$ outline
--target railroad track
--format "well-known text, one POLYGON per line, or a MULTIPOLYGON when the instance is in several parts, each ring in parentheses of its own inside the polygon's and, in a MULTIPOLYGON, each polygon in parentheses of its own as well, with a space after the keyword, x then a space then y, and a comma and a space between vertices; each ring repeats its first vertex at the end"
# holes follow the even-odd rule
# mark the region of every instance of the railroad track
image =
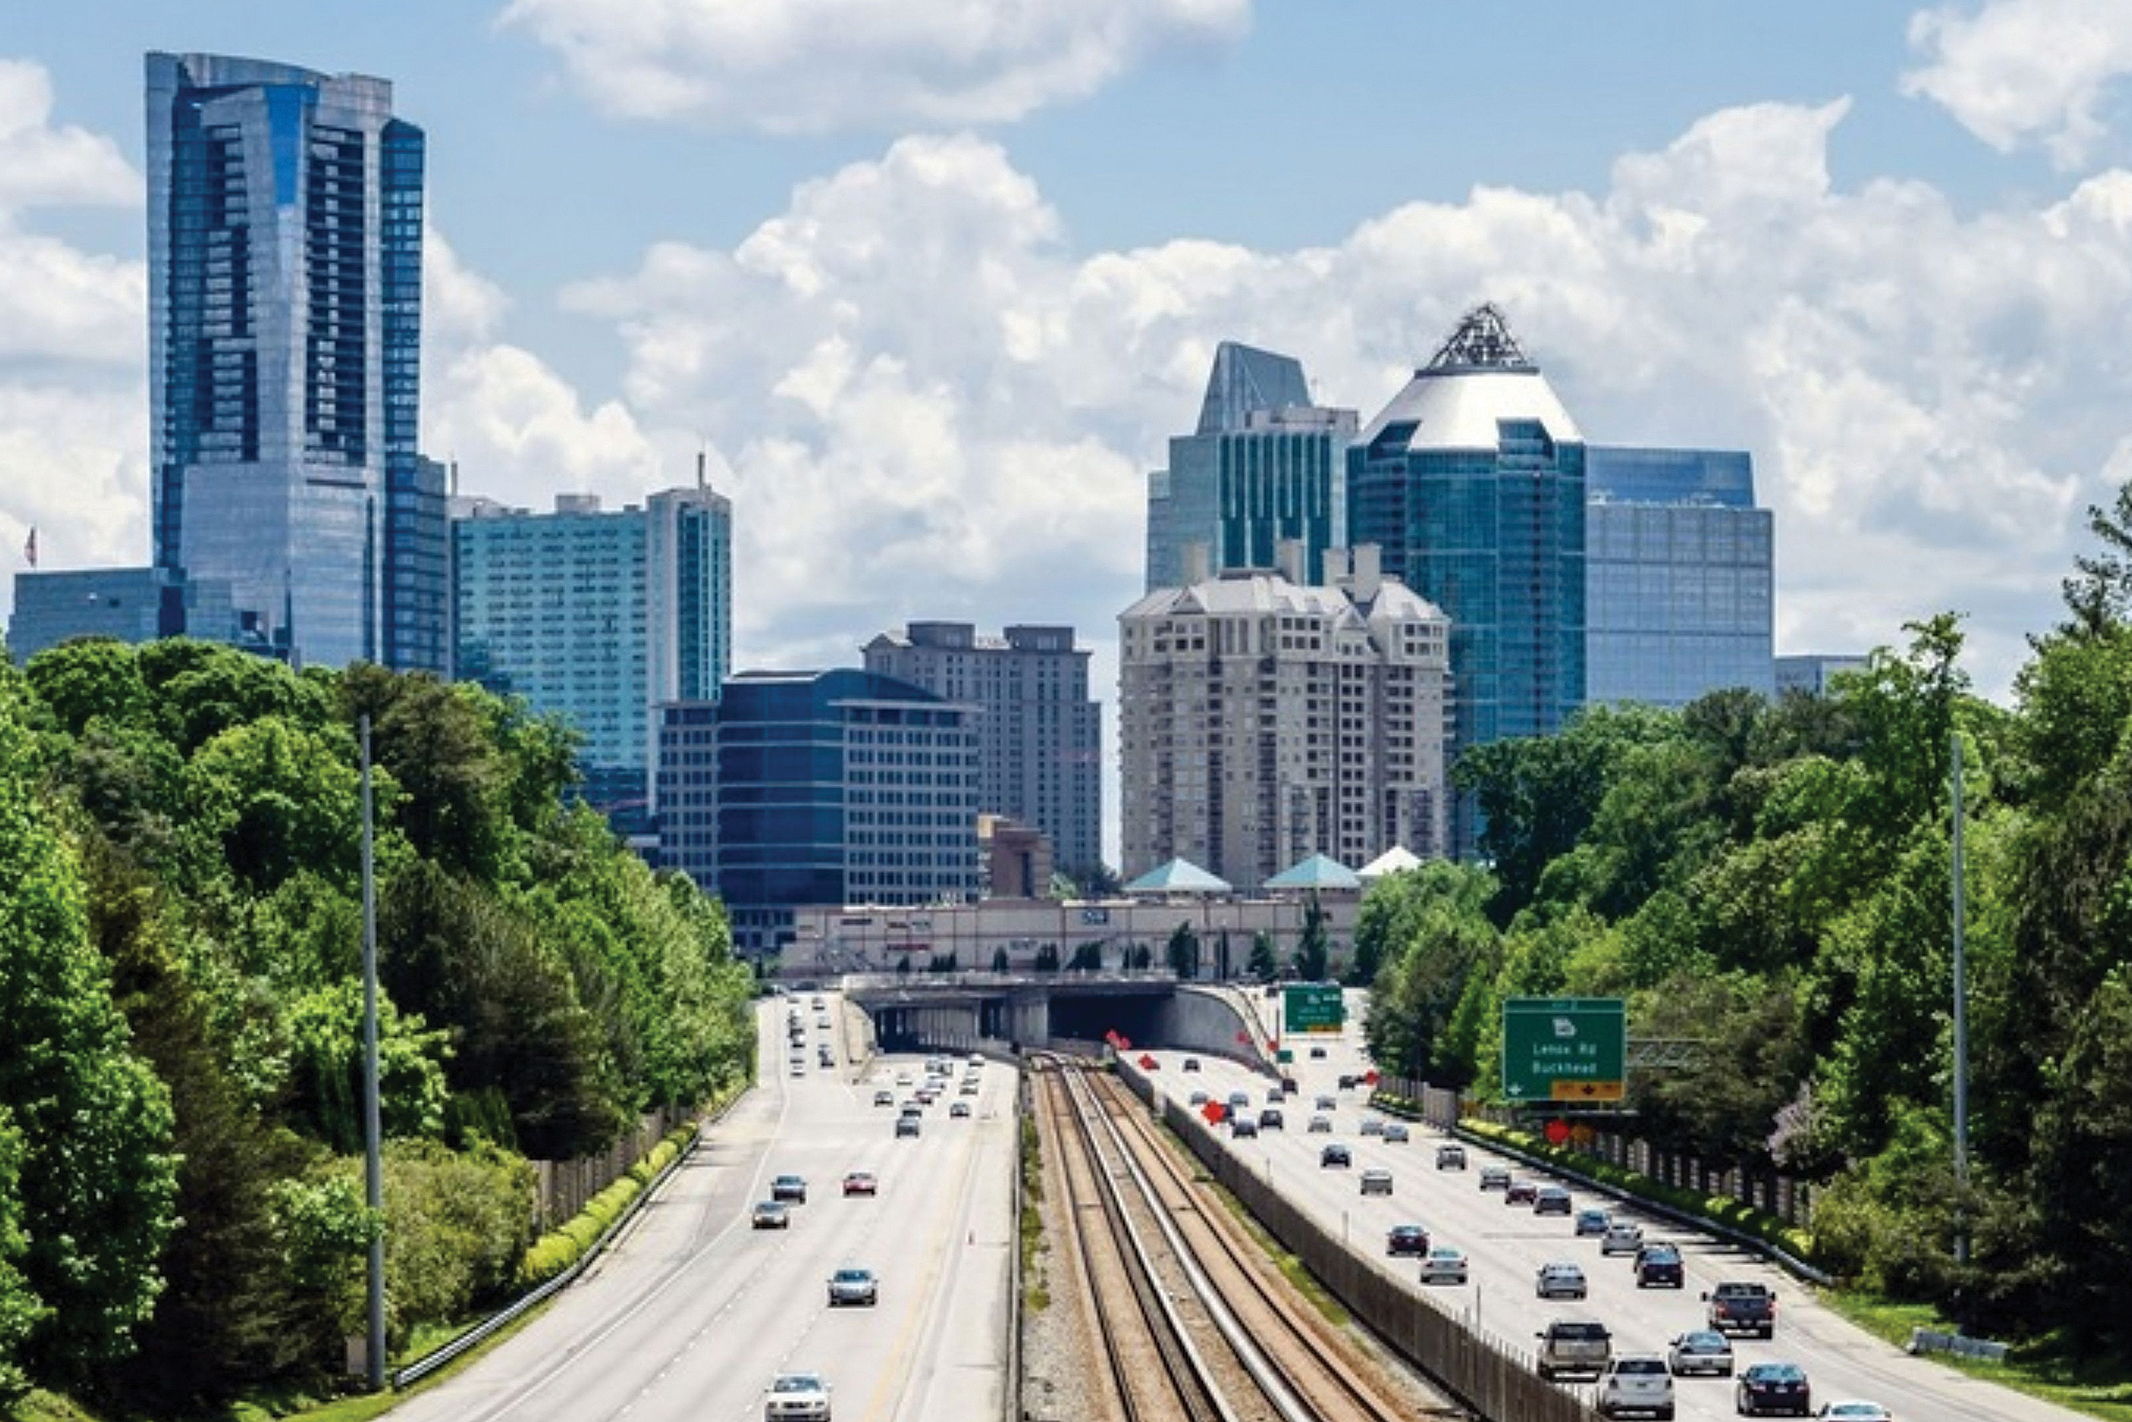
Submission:
POLYGON ((1046 1101, 1073 1143, 1062 1150, 1069 1186, 1069 1205, 1108 1360, 1122 1415, 1136 1422, 1179 1416, 1197 1422, 1396 1422, 1401 1408, 1357 1376, 1357 1359, 1332 1344, 1228 1222, 1201 1206, 1201 1194, 1159 1138, 1141 1106, 1104 1073, 1083 1071, 1060 1058, 1040 1064, 1046 1101), (1161 1375, 1118 1354, 1114 1337, 1126 1323, 1170 1334, 1161 1375), (1113 1265, 1133 1273, 1132 1296, 1140 1302, 1129 1318, 1114 1304, 1122 1292, 1113 1265), (1114 1240, 1114 1262, 1089 1261, 1090 1237, 1114 1240))

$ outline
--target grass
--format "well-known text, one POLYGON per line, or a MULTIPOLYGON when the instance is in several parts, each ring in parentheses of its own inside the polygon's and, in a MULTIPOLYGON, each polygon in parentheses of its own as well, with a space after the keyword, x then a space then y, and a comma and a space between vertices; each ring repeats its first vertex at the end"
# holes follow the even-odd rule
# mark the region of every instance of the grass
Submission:
POLYGON ((1212 1178, 1200 1174, 1199 1181, 1210 1188, 1287 1281, 1332 1325, 1345 1329, 1352 1320, 1348 1311, 1307 1268, 1299 1257, 1290 1252, 1268 1233, 1238 1197, 1212 1178))
MULTIPOLYGON (((1934 1354, 1932 1360, 1955 1370, 2108 1422, 2132 1422, 2132 1367, 2123 1360, 2081 1360, 2073 1357, 2060 1340, 2016 1345, 2001 1364, 1934 1354)), ((1864 1330, 1899 1346, 1906 1343, 1914 1327, 1953 1332, 1957 1328, 1930 1305, 1891 1299, 1859 1290, 1822 1290, 1819 1297, 1833 1311, 1864 1330)))
POLYGON ((1044 1198, 1040 1141, 1033 1115, 1024 1114, 1020 1123, 1020 1170, 1023 1205, 1020 1221, 1020 1247, 1023 1288, 1023 1306, 1028 1310, 1040 1313, 1049 1306, 1048 1280, 1041 1266, 1041 1257, 1049 1248, 1044 1234, 1041 1207, 1044 1198))

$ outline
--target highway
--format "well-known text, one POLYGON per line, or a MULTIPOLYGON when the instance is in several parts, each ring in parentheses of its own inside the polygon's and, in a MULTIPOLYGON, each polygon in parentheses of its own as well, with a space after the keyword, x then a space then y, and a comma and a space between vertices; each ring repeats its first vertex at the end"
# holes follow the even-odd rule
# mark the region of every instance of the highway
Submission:
MULTIPOLYGON (((1455 1246, 1469 1254, 1471 1286, 1428 1286, 1433 1298, 1529 1356, 1538 1330, 1557 1317, 1593 1317, 1611 1329, 1616 1352, 1663 1352, 1672 1336, 1703 1325, 1701 1293, 1722 1279, 1758 1280, 1777 1290, 1780 1300, 1775 1340, 1735 1339, 1736 1365, 1779 1360, 1799 1363, 1807 1371, 1815 1405, 1847 1397, 1879 1401, 1905 1422, 2071 1422, 2078 1414, 1903 1353, 1837 1317, 1787 1274, 1744 1251, 1572 1186, 1575 1208, 1598 1205, 1641 1224, 1647 1237, 1679 1242, 1688 1268, 1683 1290, 1636 1288, 1629 1255, 1602 1258, 1597 1238, 1574 1238, 1572 1218, 1540 1217, 1477 1187, 1481 1167, 1507 1164, 1517 1176, 1545 1181, 1546 1176, 1470 1145, 1465 1172, 1434 1169, 1435 1146, 1444 1136, 1413 1122, 1404 1145, 1360 1134, 1366 1091, 1336 1089, 1337 1076, 1366 1072, 1353 994, 1348 1028, 1339 1038, 1292 1038, 1299 1097, 1282 1105, 1286 1129, 1231 1143, 1245 1162, 1325 1224, 1411 1280, 1418 1271, 1414 1259, 1385 1259, 1384 1239, 1395 1223, 1422 1223, 1435 1243, 1455 1246), (1536 1270, 1554 1259, 1577 1263, 1590 1280, 1590 1297, 1583 1302, 1539 1300, 1534 1288, 1536 1270), (1358 1176, 1373 1165, 1393 1171, 1394 1195, 1361 1197, 1358 1176), (1335 1097, 1331 1134, 1309 1134, 1306 1127, 1320 1093, 1335 1097), (1351 1147, 1352 1169, 1320 1168, 1319 1150, 1331 1141, 1351 1147), (1323 1060, 1310 1057, 1313 1044, 1326 1048, 1323 1060)), ((1196 1088, 1221 1101, 1238 1089, 1250 1091, 1255 1115, 1272 1083, 1237 1064, 1204 1055, 1198 1072, 1183 1071, 1184 1052, 1160 1051, 1152 1078, 1158 1090, 1185 1101, 1196 1088)), ((1729 1419, 1735 1415, 1731 1381, 1691 1377, 1675 1381, 1679 1418, 1729 1419)))
MULTIPOLYGON (((860 1078, 845 1057, 846 1032, 818 1029, 807 996, 767 1000, 757 1008, 761 1082, 714 1126, 661 1194, 625 1229, 622 1241, 526 1327, 455 1377, 409 1399, 390 1414, 404 1422, 597 1422, 626 1416, 634 1422, 741 1422, 762 1417, 765 1388, 779 1370, 820 1371, 830 1383, 837 1422, 995 1422, 1004 1412, 1016 1129, 1014 1071, 988 1063, 974 1098, 948 1093, 925 1111, 919 1139, 893 1138, 894 1109, 872 1106, 873 1092, 904 1072, 923 1080, 921 1058, 879 1058, 860 1078), (750 1211, 784 1172, 805 1176, 810 1192, 786 1231, 751 1229, 750 1211), (881 1277, 879 1306, 828 1309, 825 1281, 847 1264, 871 1268, 881 1277), (804 1075, 787 1065, 785 1016, 788 1003, 799 1003, 805 1030, 804 1075), (840 1180, 851 1169, 876 1172, 879 1196, 844 1198, 840 1180), (816 1052, 831 1042, 838 1066, 820 1069, 816 1052), (970 1119, 949 1119, 955 1100, 973 1104, 970 1119)), ((844 1009, 833 993, 823 995, 833 1023, 844 1009)))

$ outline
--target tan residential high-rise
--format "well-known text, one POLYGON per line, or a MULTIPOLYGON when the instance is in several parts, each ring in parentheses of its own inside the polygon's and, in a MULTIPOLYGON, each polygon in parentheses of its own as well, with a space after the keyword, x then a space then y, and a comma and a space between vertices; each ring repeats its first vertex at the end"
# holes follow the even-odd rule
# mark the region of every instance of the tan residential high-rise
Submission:
POLYGON ((1445 855, 1449 621, 1443 612, 1396 579, 1383 577, 1375 545, 1326 553, 1327 586, 1302 586, 1300 545, 1281 545, 1282 572, 1234 571, 1209 579, 1205 549, 1192 547, 1185 560, 1189 585, 1152 591, 1121 614, 1120 734, 1123 874, 1128 880, 1173 857, 1184 857, 1247 891, 1315 852, 1356 868, 1398 844, 1425 858, 1445 855))

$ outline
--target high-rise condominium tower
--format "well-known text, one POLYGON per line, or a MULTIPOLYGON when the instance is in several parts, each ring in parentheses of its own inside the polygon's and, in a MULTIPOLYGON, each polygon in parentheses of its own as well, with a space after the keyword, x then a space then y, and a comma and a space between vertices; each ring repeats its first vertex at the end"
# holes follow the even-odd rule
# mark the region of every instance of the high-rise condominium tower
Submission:
POLYGON ((417 458, 424 133, 393 115, 390 82, 237 57, 151 53, 146 62, 153 563, 187 579, 225 584, 245 631, 295 662, 335 665, 363 657, 403 667, 445 670, 445 517, 440 473, 417 458))

